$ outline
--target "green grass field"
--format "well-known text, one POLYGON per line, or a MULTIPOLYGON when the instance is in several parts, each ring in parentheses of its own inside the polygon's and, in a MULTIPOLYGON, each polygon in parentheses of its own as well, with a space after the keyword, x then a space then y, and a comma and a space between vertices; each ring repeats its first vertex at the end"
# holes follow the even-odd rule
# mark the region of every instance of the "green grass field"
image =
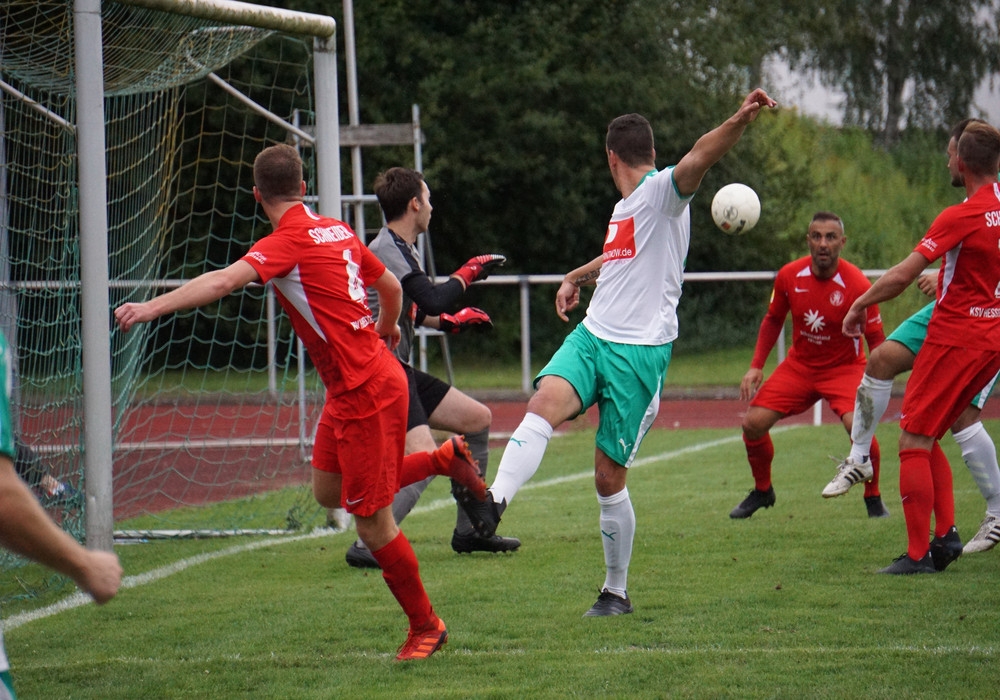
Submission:
MULTIPOLYGON (((604 573, 592 476, 593 434, 587 430, 554 439, 540 470, 507 511, 500 532, 520 536, 524 547, 513 555, 455 555, 448 546, 455 513, 444 484, 435 482, 403 526, 420 559, 426 587, 452 638, 443 650, 426 661, 401 664, 392 659, 405 634, 406 621, 378 574, 349 568, 343 560, 352 532, 260 543, 243 540, 166 542, 118 547, 129 585, 107 606, 84 605, 10 628, 5 634, 16 687, 22 698, 332 697, 582 698, 985 698, 997 695, 1000 611, 996 603, 998 552, 970 555, 934 576, 894 577, 874 574, 905 549, 905 529, 898 494, 894 424, 879 429, 885 458, 882 492, 893 517, 869 521, 858 488, 838 500, 819 497, 848 441, 838 426, 802 427, 774 432, 777 505, 745 521, 731 521, 727 514, 752 485, 738 430, 652 431, 628 480, 639 524, 628 585, 636 613, 618 618, 583 618, 602 584, 604 573)), ((949 436, 942 443, 954 466, 959 530, 966 539, 978 528, 984 505, 949 436)))

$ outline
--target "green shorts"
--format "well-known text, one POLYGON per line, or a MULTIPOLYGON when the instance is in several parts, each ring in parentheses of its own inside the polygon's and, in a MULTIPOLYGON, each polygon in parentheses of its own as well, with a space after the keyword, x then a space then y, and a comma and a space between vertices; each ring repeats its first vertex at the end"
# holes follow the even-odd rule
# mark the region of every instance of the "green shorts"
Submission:
POLYGON ((596 440, 597 447, 618 464, 628 467, 634 459, 642 440, 658 413, 660 395, 672 353, 672 343, 655 346, 624 344, 605 341, 597 338, 581 323, 572 331, 535 380, 535 386, 544 375, 560 376, 572 385, 582 402, 581 414, 596 403, 599 411, 599 425, 596 440))
POLYGON ((907 347, 914 355, 918 353, 923 344, 926 337, 928 325, 932 314, 935 303, 931 302, 902 322, 886 339, 895 341, 907 347))
MULTIPOLYGON (((931 302, 902 322, 886 339, 894 341, 903 345, 915 355, 920 351, 926 337, 928 325, 932 314, 935 302, 931 302)), ((971 405, 981 410, 990 396, 997 381, 996 375, 971 401, 971 405)))

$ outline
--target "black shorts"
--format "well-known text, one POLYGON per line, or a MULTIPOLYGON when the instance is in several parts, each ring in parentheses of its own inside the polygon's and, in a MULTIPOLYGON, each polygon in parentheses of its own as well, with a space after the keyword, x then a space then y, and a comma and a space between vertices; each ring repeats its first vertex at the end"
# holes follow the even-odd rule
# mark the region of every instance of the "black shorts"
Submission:
POLYGON ((451 387, 448 383, 407 364, 402 363, 406 372, 409 388, 409 400, 407 426, 407 432, 418 426, 429 424, 429 417, 442 401, 451 387))

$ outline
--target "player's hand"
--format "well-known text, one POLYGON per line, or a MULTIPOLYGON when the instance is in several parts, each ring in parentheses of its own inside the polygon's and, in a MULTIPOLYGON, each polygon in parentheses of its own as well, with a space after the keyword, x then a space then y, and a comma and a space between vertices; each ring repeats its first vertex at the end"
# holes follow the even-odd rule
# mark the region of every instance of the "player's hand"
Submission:
POLYGON ((505 264, 506 260, 505 256, 498 254, 484 254, 472 258, 450 276, 460 279, 467 289, 474 281, 485 280, 494 269, 505 264))
POLYGON ((848 337, 857 338, 861 336, 866 322, 866 308, 863 307, 859 308, 855 303, 848 311, 844 318, 842 325, 842 333, 848 337))
POLYGON ((87 558, 77 582, 81 589, 90 594, 97 604, 105 603, 115 596, 120 586, 123 571, 117 556, 110 552, 88 550, 87 558))
POLYGON ((391 351, 395 351, 400 342, 401 336, 401 331, 399 325, 395 323, 388 327, 383 326, 380 322, 376 322, 375 330, 391 351))
POLYGON ((147 322, 155 319, 157 315, 150 310, 148 304, 144 303, 126 303, 115 309, 114 314, 115 319, 118 326, 123 332, 128 332, 135 323, 147 322))
POLYGON ((741 400, 750 400, 760 386, 763 380, 763 370, 755 368, 750 368, 743 377, 740 387, 740 396, 741 400))
POLYGON ((748 94, 736 115, 740 122, 747 124, 753 121, 757 116, 763 107, 773 108, 777 106, 777 102, 773 99, 760 87, 748 94))
POLYGON ((557 292, 555 302, 555 306, 558 317, 565 322, 569 321, 567 312, 571 311, 579 304, 580 298, 580 288, 576 285, 569 281, 564 279, 557 292))
POLYGON ((489 315, 484 311, 475 307, 466 307, 453 314, 439 314, 439 329, 444 332, 455 334, 468 329, 473 328, 480 330, 492 329, 493 325, 489 315))
POLYGON ((932 297, 936 297, 937 291, 938 270, 933 270, 920 274, 916 281, 918 289, 926 295, 932 297))

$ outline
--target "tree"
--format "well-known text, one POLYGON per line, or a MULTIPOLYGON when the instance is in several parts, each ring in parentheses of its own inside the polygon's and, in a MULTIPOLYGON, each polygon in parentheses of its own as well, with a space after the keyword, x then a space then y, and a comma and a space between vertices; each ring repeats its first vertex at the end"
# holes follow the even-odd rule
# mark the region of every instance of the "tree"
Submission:
MULTIPOLYGON (((621 112, 640 112, 653 123, 659 167, 675 164, 701 134, 730 115, 750 88, 758 86, 763 58, 783 47, 802 52, 817 41, 814 5, 782 0, 653 3, 648 0, 555 0, 548 2, 475 3, 468 0, 383 0, 378 3, 354 3, 361 118, 364 124, 408 121, 410 104, 419 103, 426 136, 424 165, 435 209, 431 230, 438 272, 449 272, 473 254, 494 251, 508 255, 507 273, 560 273, 600 254, 606 222, 618 195, 611 182, 602 148, 607 123, 621 112)), ((856 153, 832 153, 827 141, 841 136, 789 111, 763 114, 732 152, 710 171, 691 205, 693 235, 686 268, 692 272, 773 269, 803 253, 804 227, 814 210, 832 208, 850 218, 860 264, 862 236, 883 220, 865 221, 878 203, 891 200, 876 187, 899 179, 866 180, 864 168, 846 169, 860 161, 870 170, 890 160, 884 153, 873 154, 869 138, 851 138, 846 150, 861 149, 876 161, 865 161, 856 153), (760 194, 765 210, 759 227, 744 237, 728 237, 714 228, 708 211, 713 193, 728 182, 745 182, 760 194), (873 200, 866 209, 852 198, 856 196, 873 200)), ((732 284, 687 285, 680 309, 684 351, 752 343, 768 289, 752 293, 732 284)), ((518 353, 517 298, 503 302, 499 288, 474 289, 469 302, 489 310, 497 329, 484 338, 463 337, 461 348, 476 348, 478 358, 518 353)), ((543 357, 564 337, 566 326, 537 311, 532 332, 533 350, 543 357)), ((365 149, 366 190, 379 170, 411 161, 407 149, 365 149)), ((292 8, 337 14, 339 7, 293 0, 292 8)), ((532 309, 550 309, 552 289, 534 290, 532 309)))
POLYGON ((1000 4, 997 0, 831 0, 814 7, 815 16, 805 31, 806 44, 789 47, 788 54, 794 68, 815 70, 824 84, 845 91, 844 123, 860 126, 877 134, 879 144, 886 149, 897 143, 902 125, 929 129, 967 117, 976 86, 1000 64, 1000 39, 997 32, 1000 4))

